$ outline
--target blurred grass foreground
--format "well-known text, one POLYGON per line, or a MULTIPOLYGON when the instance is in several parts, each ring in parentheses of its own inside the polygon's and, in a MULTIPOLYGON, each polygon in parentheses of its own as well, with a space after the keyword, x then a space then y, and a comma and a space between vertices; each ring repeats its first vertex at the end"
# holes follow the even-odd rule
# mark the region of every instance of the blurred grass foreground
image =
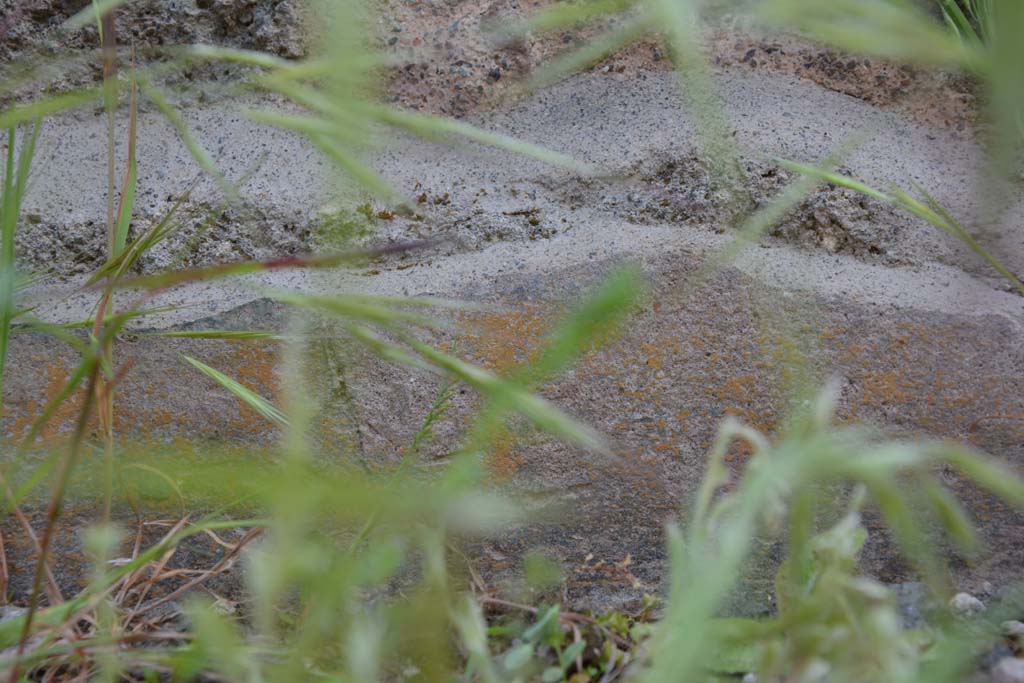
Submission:
MULTIPOLYGON (((772 287, 723 285, 785 253, 780 281, 806 275, 800 263, 852 264, 853 272, 899 274, 876 288, 898 287, 923 271, 968 280, 992 298, 975 302, 968 334, 953 315, 909 330, 938 329, 953 336, 895 342, 884 363, 914 366, 902 344, 925 344, 943 371, 988 362, 942 340, 990 335, 1011 387, 1020 388, 1020 273, 1018 247, 1024 5, 1014 0, 708 0, 592 0, 563 3, 363 3, 347 0, 10 2, 0 3, 4 155, 0 232, 0 384, 5 522, 0 531, 0 674, 18 680, 435 681, 961 681, 976 675, 1022 681, 1023 604, 1010 584, 990 606, 959 589, 956 571, 985 553, 985 510, 1018 518, 1024 492, 1015 462, 942 430, 946 418, 973 434, 985 420, 1020 425, 1021 395, 999 395, 995 414, 945 417, 929 384, 885 384, 882 411, 901 401, 924 405, 919 424, 873 423, 841 409, 844 384, 827 361, 828 298, 781 296, 772 287), (916 177, 878 188, 852 172, 879 133, 868 124, 855 133, 820 112, 814 124, 834 133, 821 157, 752 158, 719 80, 728 69, 754 69, 759 59, 774 70, 832 64, 813 78, 842 92, 850 108, 884 105, 886 74, 950 84, 971 95, 965 135, 977 143, 976 190, 969 206, 947 206, 916 177), (626 66, 649 58, 687 118, 687 157, 655 148, 653 169, 542 135, 558 88, 580 88, 577 103, 604 103, 648 78, 626 66), (522 539, 551 539, 573 511, 574 492, 548 507, 544 496, 598 471, 625 488, 661 487, 648 515, 658 536, 598 539, 625 552, 613 560, 581 554, 574 569, 522 539), (664 384, 681 378, 668 366, 687 353, 700 368, 674 388, 694 400, 693 409, 667 409, 655 384, 617 382, 635 409, 589 425, 581 405, 618 406, 610 383, 592 392, 580 380, 623 347, 643 350, 643 369, 664 384), (741 379, 721 377, 707 335, 667 326, 658 343, 633 341, 663 308, 723 330, 728 349, 770 339, 773 361, 741 379), (563 280, 527 272, 532 288, 476 292, 450 261, 493 271, 514 237, 525 245, 522 261, 570 268, 563 280), (669 422, 711 424, 698 467, 681 460, 678 434, 626 449, 612 432, 669 422), (508 197, 461 196, 442 174, 495 158, 512 180, 508 197), (947 261, 901 261, 857 232, 858 222, 917 226, 905 254, 948 248, 947 261), (566 584, 570 572, 615 577, 633 596, 599 610, 573 603, 566 584), (920 590, 916 619, 861 559, 871 539, 920 590), (728 606, 754 584, 770 594, 761 615, 738 616, 728 606), (555 192, 581 216, 577 224, 547 216, 537 190, 555 192), (648 224, 683 241, 651 247, 635 226, 648 224), (809 221, 808 252, 775 243, 809 221), (769 420, 747 407, 754 392, 770 393, 776 407, 769 420), (497 582, 477 564, 487 554, 515 570, 497 582), (601 264, 573 269, 559 260, 575 249, 601 264), (325 185, 322 205, 302 205, 306 183, 325 185), (74 232, 37 207, 59 207, 78 221, 74 232), (47 379, 42 397, 23 399, 37 369, 47 379), (730 65, 716 46, 736 41, 745 55, 730 65), (693 486, 659 484, 653 463, 693 486), (883 66, 865 88, 855 78, 872 60, 883 66), (267 142, 253 158, 238 143, 253 136, 267 142), (536 484, 532 493, 509 484, 520 470, 536 484), (633 567, 633 552, 647 553, 647 570, 633 567), (512 560, 487 543, 502 538, 512 560)), ((592 504, 629 531, 636 512, 601 488, 592 504)), ((755 129, 777 125, 778 112, 766 111, 755 129)), ((598 104, 580 116, 600 122, 598 104)))

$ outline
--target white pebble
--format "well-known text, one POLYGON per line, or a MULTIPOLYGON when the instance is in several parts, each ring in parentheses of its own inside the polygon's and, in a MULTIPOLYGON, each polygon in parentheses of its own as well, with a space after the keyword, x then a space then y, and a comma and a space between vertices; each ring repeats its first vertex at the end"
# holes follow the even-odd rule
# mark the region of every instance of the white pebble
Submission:
POLYGON ((1004 636, 1017 639, 1024 637, 1024 622, 1013 620, 1005 621, 1001 624, 1001 630, 1004 636))
POLYGON ((993 668, 991 673, 993 683, 1024 683, 1024 659, 1011 657, 1007 657, 1000 660, 993 668))
POLYGON ((983 602, 977 598, 967 593, 957 593, 949 602, 950 609, 959 616, 964 617, 975 617, 984 612, 986 608, 983 602))

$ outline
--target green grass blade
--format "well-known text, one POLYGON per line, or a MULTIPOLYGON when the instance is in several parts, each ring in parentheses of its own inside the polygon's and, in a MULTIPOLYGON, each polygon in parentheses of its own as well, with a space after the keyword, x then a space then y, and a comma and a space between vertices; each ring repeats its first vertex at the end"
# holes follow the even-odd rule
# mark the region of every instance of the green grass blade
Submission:
POLYGON ((288 427, 288 421, 285 415, 268 401, 258 394, 233 379, 213 368, 191 357, 182 355, 183 359, 232 393, 245 404, 270 421, 281 427, 288 427))
POLYGON ((1018 473, 1002 463, 963 448, 947 447, 938 453, 938 457, 953 466, 962 474, 981 487, 993 493, 1015 507, 1024 508, 1024 483, 1018 473))
POLYGON ((364 326, 353 324, 347 324, 345 330, 355 339, 364 345, 377 355, 387 361, 431 372, 438 372, 435 367, 412 355, 397 345, 383 339, 372 331, 364 326))
POLYGON ((262 110, 249 110, 246 115, 254 121, 300 133, 309 139, 318 149, 344 172, 368 191, 378 197, 388 200, 398 200, 400 196, 395 189, 372 168, 356 159, 353 153, 344 149, 335 135, 336 127, 321 118, 286 114, 262 110))
POLYGON ((137 74, 136 79, 139 88, 156 107, 177 132, 180 138, 196 162, 203 171, 213 178, 225 196, 233 201, 238 198, 237 188, 229 182, 217 166, 209 152, 197 141, 174 107, 170 103, 159 89, 149 83, 147 78, 137 74))
POLYGON ((587 2, 560 2, 552 6, 541 9, 524 21, 504 31, 504 35, 513 36, 532 31, 550 31, 572 26, 577 24, 606 16, 619 14, 636 6, 629 0, 591 0, 587 2))
POLYGON ((47 116, 69 110, 95 101, 102 96, 103 91, 101 86, 47 97, 40 100, 19 106, 13 107, 0 115, 0 129, 38 120, 47 116))
POLYGON ((31 167, 41 126, 41 119, 36 117, 31 133, 23 142, 15 163, 16 129, 14 125, 8 126, 8 141, 2 193, 0 197, 0 404, 3 398, 4 376, 7 359, 12 320, 25 312, 15 307, 14 294, 19 288, 19 280, 15 268, 15 234, 20 216, 21 203, 27 189, 31 167))
POLYGON ((278 333, 274 332, 250 330, 198 330, 194 331, 146 332, 138 335, 144 337, 158 337, 204 339, 242 340, 263 339, 279 340, 285 338, 278 333))
POLYGON ((17 327, 12 328, 12 334, 31 333, 43 333, 67 344, 78 352, 84 355, 89 353, 89 344, 81 339, 80 335, 73 334, 71 330, 77 328, 83 329, 92 328, 93 320, 56 325, 42 321, 30 316, 31 309, 21 312, 25 317, 17 327))
POLYGON ((973 553, 979 549, 979 540, 971 521, 970 516, 957 499, 950 491, 936 481, 925 477, 921 488, 927 502, 931 507, 942 527, 964 552, 973 553))
POLYGON ((42 121, 41 117, 37 117, 34 121, 31 133, 24 143, 19 153, 17 176, 16 177, 17 198, 19 207, 22 199, 27 191, 31 165, 33 161, 42 125, 42 121))
POLYGON ((81 10, 64 22, 63 27, 69 30, 75 30, 83 28, 91 23, 98 21, 100 17, 128 2, 128 0, 94 0, 90 5, 81 10))
POLYGON ((246 111, 247 117, 256 122, 277 127, 296 132, 307 137, 320 137, 329 140, 340 149, 342 144, 349 145, 354 149, 356 145, 365 143, 369 135, 368 131, 356 121, 352 121, 353 126, 341 119, 354 117, 339 116, 337 112, 317 112, 317 115, 293 114, 258 109, 246 111))
POLYGON ((548 343, 539 357, 516 374, 516 380, 528 386, 534 386, 551 377, 590 348, 606 342, 612 337, 631 309, 639 303, 645 289, 642 273, 635 268, 623 268, 607 278, 593 295, 566 317, 551 334, 548 343))
POLYGON ((453 136, 537 159, 548 164, 581 173, 594 173, 594 168, 567 155, 505 135, 484 130, 464 122, 442 117, 405 111, 377 105, 372 110, 376 118, 382 122, 425 138, 439 140, 453 136))
MULTIPOLYGON (((455 394, 455 389, 458 384, 456 380, 450 379, 441 386, 435 399, 410 443, 408 454, 417 454, 423 446, 434 438, 434 424, 441 420, 450 407, 455 394)), ((403 458, 403 464, 407 461, 403 458)))
POLYGON ((816 178, 822 181, 844 187, 891 204, 896 202, 894 198, 865 184, 838 173, 812 165, 804 164, 784 159, 780 159, 776 162, 782 167, 793 172, 816 178))
POLYGON ((138 260, 142 256, 181 227, 179 222, 174 221, 175 214, 187 200, 191 192, 191 188, 179 197, 175 202, 154 225, 97 269, 92 274, 86 281, 85 286, 90 286, 102 280, 109 278, 116 281, 123 277, 138 260))
POLYGON ((16 131, 13 126, 8 129, 8 141, 3 186, 3 193, 0 197, 0 401, 3 397, 3 380, 9 341, 11 321, 15 313, 13 297, 15 284, 14 243, 14 234, 17 222, 17 208, 15 182, 15 158, 16 131))
POLYGON ((973 41, 978 44, 982 42, 972 23, 964 13, 959 4, 959 0, 940 0, 941 8, 945 19, 949 25, 960 39, 973 41))
POLYGON ((29 450, 48 422, 64 404, 84 380, 92 371, 95 361, 91 356, 87 356, 85 361, 79 364, 58 393, 51 399, 46 404, 34 421, 19 448, 22 452, 29 450))
POLYGON ((1024 295, 1024 283, 1001 262, 978 242, 958 221, 930 195, 921 188, 917 187, 918 191, 924 196, 930 208, 942 218, 944 223, 952 233, 967 245, 973 252, 984 260, 1004 278, 1008 281, 1020 292, 1024 295))
POLYGON ((902 209, 924 220, 936 228, 959 239, 977 255, 985 261, 1024 295, 1024 283, 993 255, 975 240, 937 201, 921 188, 917 187, 918 191, 925 197, 927 204, 920 202, 899 188, 893 188, 892 194, 887 194, 847 176, 812 166, 785 160, 779 160, 781 166, 797 173, 852 190, 902 209))
POLYGON ((573 419, 544 399, 481 368, 444 353, 413 338, 405 338, 406 342, 423 357, 441 369, 457 377, 480 392, 498 405, 518 412, 528 419, 538 428, 568 441, 596 451, 609 452, 600 436, 590 428, 573 419))
POLYGON ((942 563, 930 538, 926 535, 915 512, 908 503, 906 492, 889 473, 877 473, 866 480, 871 496, 906 556, 921 573, 924 580, 937 595, 947 594, 948 586, 942 563))
POLYGON ((582 47, 541 66, 525 85, 526 90, 535 90, 548 86, 597 63, 641 38, 651 27, 652 22, 646 14, 631 20, 625 25, 594 40, 582 47))
POLYGON ((197 44, 189 47, 185 53, 189 56, 204 60, 233 62, 266 69, 287 68, 294 64, 286 60, 264 52, 224 47, 202 44, 197 44))
POLYGON ((766 206, 759 209, 747 218, 740 227, 731 241, 711 254, 699 271, 687 282, 687 286, 694 291, 735 260, 741 253, 755 245, 770 230, 785 218, 788 212, 797 206, 811 194, 816 183, 812 179, 804 178, 787 186, 782 193, 775 198, 766 206))
POLYGON ((13 293, 17 294, 43 282, 46 278, 46 273, 42 272, 32 272, 28 273, 16 273, 13 293))
POLYGON ((137 180, 137 165, 136 152, 137 130, 137 86, 133 81, 131 93, 128 140, 128 169, 117 212, 115 231, 111 253, 111 257, 115 257, 123 252, 127 241, 128 232, 133 213, 137 180))
POLYGON ((134 205, 137 174, 136 162, 133 156, 130 162, 130 166, 126 182, 126 187, 121 199, 121 203, 117 218, 115 238, 113 248, 113 254, 118 254, 124 251, 127 240, 134 205))
POLYGON ((207 281, 273 270, 296 268, 332 268, 392 254, 403 253, 424 247, 432 243, 426 241, 393 244, 377 249, 371 249, 324 255, 299 255, 282 257, 263 261, 244 261, 180 271, 172 271, 118 281, 114 284, 117 288, 154 290, 168 288, 192 282, 207 281))
POLYGON ((300 308, 329 314, 347 319, 374 323, 386 326, 402 323, 412 323, 425 326, 431 325, 431 320, 423 316, 409 313, 396 308, 396 302, 384 297, 352 296, 337 296, 333 297, 303 294, 296 292, 270 290, 265 293, 270 298, 300 308))
POLYGON ((942 25, 912 3, 881 0, 766 0, 758 5, 757 12, 768 22, 790 30, 797 29, 812 37, 851 52, 902 61, 939 65, 959 66, 971 69, 986 69, 990 59, 985 51, 959 39, 942 25))
POLYGON ((700 6, 699 0, 653 0, 652 7, 671 59, 676 67, 676 75, 683 101, 693 119, 701 153, 708 161, 715 176, 733 196, 731 212, 738 212, 746 194, 743 172, 732 136, 733 131, 724 104, 718 92, 711 68, 704 53, 698 13, 700 6))

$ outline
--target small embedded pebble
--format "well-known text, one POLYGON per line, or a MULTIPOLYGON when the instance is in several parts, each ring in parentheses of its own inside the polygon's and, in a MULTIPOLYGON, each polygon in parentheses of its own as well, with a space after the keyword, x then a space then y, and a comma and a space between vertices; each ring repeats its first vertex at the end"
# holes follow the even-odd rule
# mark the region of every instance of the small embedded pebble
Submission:
POLYGON ((743 677, 741 683, 757 683, 758 680, 757 675, 751 672, 747 672, 743 677))
POLYGON ((1012 657, 1007 657, 1000 660, 993 668, 991 672, 991 679, 993 683, 1024 683, 1024 659, 1012 657))
POLYGON ((975 617, 984 612, 986 608, 983 602, 972 595, 965 593, 957 593, 949 602, 949 607, 957 616, 964 617, 975 617))
POLYGON ((1015 620, 1003 621, 1001 625, 1001 630, 1004 636, 1015 639, 1019 639, 1024 638, 1024 623, 1015 620))

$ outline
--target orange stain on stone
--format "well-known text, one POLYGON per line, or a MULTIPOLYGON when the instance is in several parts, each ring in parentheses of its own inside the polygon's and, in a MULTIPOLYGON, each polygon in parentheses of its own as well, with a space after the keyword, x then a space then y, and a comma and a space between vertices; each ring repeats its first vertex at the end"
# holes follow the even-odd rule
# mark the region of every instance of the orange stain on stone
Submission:
POLYGON ((497 485, 505 483, 512 479, 524 462, 524 457, 517 445, 513 436, 506 428, 502 427, 493 438, 492 445, 484 460, 491 483, 497 485))
POLYGON ((525 306, 519 309, 496 313, 488 313, 470 318, 467 322, 468 333, 463 341, 467 343, 482 366, 500 374, 507 373, 517 365, 534 359, 541 346, 543 335, 550 330, 550 317, 543 308, 536 306, 525 306))
MULTIPOLYGON (((230 352, 227 371, 233 378, 273 403, 277 404, 280 394, 280 378, 277 372, 277 368, 280 356, 280 343, 275 341, 254 340, 228 341, 230 352)), ((274 425, 239 399, 239 416, 231 421, 230 428, 249 434, 264 434, 270 432, 274 425)))
MULTIPOLYGON (((5 406, 4 416, 9 422, 4 431, 7 436, 17 442, 27 437, 35 422, 42 414, 48 404, 61 394, 72 374, 70 369, 60 360, 50 360, 45 357, 37 356, 33 359, 39 369, 37 376, 41 381, 41 395, 37 400, 28 399, 14 405, 5 406)), ((40 430, 37 445, 52 445, 62 437, 70 428, 82 407, 84 389, 79 387, 64 401, 57 407, 52 416, 40 430)))

